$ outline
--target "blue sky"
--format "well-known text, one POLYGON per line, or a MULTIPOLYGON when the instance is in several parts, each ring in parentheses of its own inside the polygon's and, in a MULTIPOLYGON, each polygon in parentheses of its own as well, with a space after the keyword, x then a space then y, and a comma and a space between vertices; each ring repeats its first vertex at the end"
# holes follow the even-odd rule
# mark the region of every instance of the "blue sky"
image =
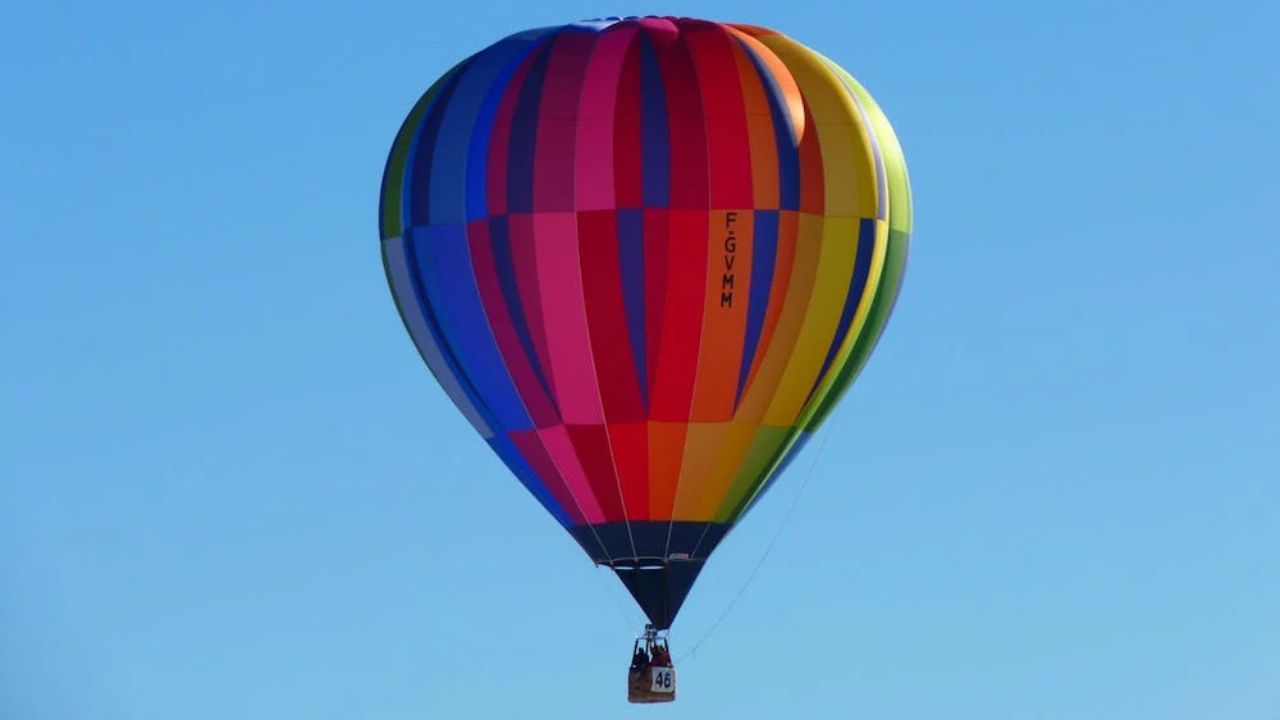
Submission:
POLYGON ((685 2, 619 8, 581 3, 229 3, 7 3, 0 11, 0 348, 0 717, 8 719, 609 717, 641 714, 696 718, 1273 718, 1280 707, 1280 254, 1276 218, 1280 203, 1280 66, 1275 3, 685 2), (723 545, 691 596, 672 635, 677 655, 703 638, 757 564, 812 465, 812 477, 768 560, 734 610, 680 667, 681 699, 669 708, 631 708, 624 703, 624 669, 639 615, 617 583, 593 566, 488 453, 422 367, 393 310, 377 255, 376 200, 386 147, 411 102, 449 64, 513 30, 594 16, 650 11, 770 25, 834 58, 868 86, 895 124, 907 153, 917 205, 915 241, 903 296, 876 356, 833 420, 823 453, 814 442, 756 513, 723 545))

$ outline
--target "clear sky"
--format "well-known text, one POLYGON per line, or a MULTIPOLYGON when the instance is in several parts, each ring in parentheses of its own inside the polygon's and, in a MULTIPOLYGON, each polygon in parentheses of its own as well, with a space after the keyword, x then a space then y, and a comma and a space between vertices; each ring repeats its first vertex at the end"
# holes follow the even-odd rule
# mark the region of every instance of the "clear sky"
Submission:
POLYGON ((50 2, 0 5, 0 606, 0 718, 7 720, 561 718, 648 716, 700 718, 1269 719, 1280 713, 1280 151, 1279 7, 1273 2, 674 2, 624 7, 572 2, 50 2), (639 615, 618 583, 590 561, 491 456, 427 373, 397 319, 380 268, 375 209, 385 150, 420 91, 456 60, 515 30, 603 14, 670 13, 771 25, 835 59, 872 90, 901 135, 917 201, 916 231, 903 297, 875 357, 835 417, 823 453, 814 444, 711 561, 672 633, 677 655, 702 640, 758 562, 812 464, 814 473, 769 559, 732 613, 679 669, 680 700, 668 708, 627 707, 624 672, 639 615))

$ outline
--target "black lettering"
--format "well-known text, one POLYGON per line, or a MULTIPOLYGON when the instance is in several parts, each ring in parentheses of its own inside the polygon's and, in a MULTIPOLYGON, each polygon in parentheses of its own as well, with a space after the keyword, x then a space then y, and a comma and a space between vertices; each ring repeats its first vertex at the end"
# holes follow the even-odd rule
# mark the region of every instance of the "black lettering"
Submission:
POLYGON ((738 214, 734 211, 725 211, 725 224, 726 232, 723 240, 724 258, 724 272, 722 273, 720 307, 725 308, 732 308, 733 302, 735 280, 734 269, 736 262, 737 239, 735 230, 732 226, 736 223, 738 214))

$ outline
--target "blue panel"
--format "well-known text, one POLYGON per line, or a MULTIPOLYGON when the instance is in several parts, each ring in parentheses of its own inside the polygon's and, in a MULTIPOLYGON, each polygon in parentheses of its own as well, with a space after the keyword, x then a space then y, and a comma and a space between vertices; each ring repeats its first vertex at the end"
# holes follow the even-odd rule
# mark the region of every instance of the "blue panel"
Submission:
POLYGON ((491 139, 498 109, 512 78, 531 52, 539 46, 540 36, 522 37, 518 39, 509 38, 495 45, 488 50, 503 65, 490 84, 485 98, 477 114, 468 152, 466 184, 466 219, 471 220, 486 218, 488 214, 487 199, 488 163, 491 139))
MULTIPOLYGON (((747 323, 744 338, 744 347, 735 398, 735 409, 741 398, 758 346, 769 304, 776 259, 779 233, 779 212, 775 210, 759 210, 754 213, 754 233, 747 323)), ((776 298, 779 303, 783 298, 776 298)))
POLYGON ((384 260, 390 285, 400 314, 422 357, 449 397, 481 435, 487 439, 493 435, 492 417, 475 389, 466 379, 454 353, 443 338, 441 329, 426 299, 410 242, 400 236, 386 240, 383 245, 384 260))
POLYGON ((642 33, 639 38, 641 77, 641 112, 642 128, 641 132, 643 173, 642 177, 643 207, 667 208, 669 204, 670 172, 669 122, 664 85, 661 70, 648 36, 642 33))
POLYGON ((643 224, 643 209, 620 209, 616 214, 619 248, 619 259, 624 307, 634 363, 642 401, 648 407, 648 394, 646 365, 645 274, 643 224))
POLYGON ((407 163, 407 176, 404 183, 403 191, 406 197, 403 206, 407 209, 403 227, 426 226, 430 221, 430 180, 434 154, 444 115, 459 81, 471 60, 461 64, 434 101, 425 116, 422 126, 412 141, 407 163))
POLYGON ((532 429, 532 424, 502 359, 488 323, 474 277, 465 226, 459 224, 429 226, 424 233, 415 233, 413 247, 417 254, 419 271, 431 306, 435 311, 445 338, 455 351, 467 377, 491 411, 499 428, 507 430, 532 429))
POLYGON ((568 528, 573 524, 569 515, 560 505, 505 433, 500 433, 487 441, 491 448, 519 480, 548 512, 552 514, 563 527, 568 528))
MULTIPOLYGON (((477 54, 465 69, 453 91, 452 99, 445 109, 433 152, 429 192, 430 225, 465 222, 467 214, 467 162, 481 109, 491 94, 496 80, 506 69, 513 55, 528 47, 527 40, 504 40, 477 54)), ((480 171, 483 184, 483 166, 480 171)))
POLYGON ((452 127, 442 127, 435 138, 436 146, 432 155, 432 167, 429 188, 429 214, 431 227, 442 223, 461 224, 465 219, 465 149, 469 142, 471 130, 452 127))

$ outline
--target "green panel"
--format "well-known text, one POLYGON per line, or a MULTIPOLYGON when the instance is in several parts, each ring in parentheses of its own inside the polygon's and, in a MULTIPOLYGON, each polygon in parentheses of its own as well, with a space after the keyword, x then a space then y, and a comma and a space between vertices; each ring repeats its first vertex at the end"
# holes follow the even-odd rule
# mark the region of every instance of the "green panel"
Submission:
POLYGON ((879 286, 872 301, 867 320, 860 335, 856 340, 848 359, 840 369, 830 390, 809 412, 803 428, 812 432, 826 419, 865 365, 880 338, 887 323, 900 290, 906 264, 908 237, 906 233, 890 229, 884 267, 879 286))
MULTIPOLYGON (((736 519, 755 498, 767 478, 773 474, 804 431, 812 433, 825 421, 866 364, 885 328, 901 288, 906 265, 913 219, 913 209, 905 158, 896 135, 882 110, 866 90, 849 74, 829 59, 823 58, 845 83, 866 114, 884 165, 888 198, 887 218, 889 227, 884 265, 878 285, 871 299, 867 318, 845 361, 833 370, 835 378, 810 403, 802 412, 795 428, 771 428, 767 466, 759 467, 760 457, 755 457, 751 465, 756 482, 748 483, 736 478, 717 517, 721 521, 736 519)), ((768 451, 758 439, 751 451, 763 454, 768 451)))
POLYGON ((865 323, 845 363, 836 371, 837 375, 827 391, 812 400, 813 404, 802 413, 799 426, 810 432, 815 431, 827 418, 865 365, 883 332, 900 291, 908 254, 913 216, 913 208, 905 159, 900 143, 885 114, 864 87, 838 65, 826 58, 827 63, 843 80, 866 114, 875 134, 884 165, 889 196, 888 211, 889 229, 884 268, 865 323))
MULTIPOLYGON (((780 430, 785 434, 775 446, 775 452, 769 457, 767 469, 760 473, 760 481, 749 488, 746 496, 737 499, 737 504, 727 508, 722 506, 716 521, 730 522, 738 517, 754 499, 763 485, 763 481, 772 475, 800 436, 801 430, 812 433, 825 421, 856 378, 869 358, 885 327, 900 288, 906 256, 906 235, 890 229, 888 248, 881 282, 873 298, 867 321, 846 362, 838 369, 838 373, 829 390, 820 398, 814 398, 814 403, 801 414, 805 424, 780 430)), ((726 505, 738 496, 734 494, 740 479, 736 478, 726 498, 726 505)))
POLYGON ((775 460, 793 428, 783 427, 760 426, 715 516, 714 522, 730 523, 734 521, 749 498, 753 496, 767 478, 771 469, 776 464, 775 460))

